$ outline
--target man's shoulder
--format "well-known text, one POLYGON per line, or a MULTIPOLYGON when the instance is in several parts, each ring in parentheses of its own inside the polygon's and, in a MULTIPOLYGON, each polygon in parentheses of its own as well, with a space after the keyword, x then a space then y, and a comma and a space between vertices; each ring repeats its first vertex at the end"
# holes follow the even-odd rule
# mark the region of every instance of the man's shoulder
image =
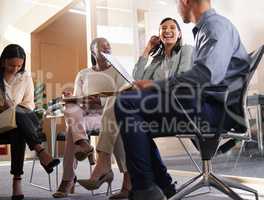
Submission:
POLYGON ((231 32, 234 30, 234 26, 233 25, 229 19, 221 15, 216 13, 217 14, 213 15, 206 20, 205 20, 203 25, 202 26, 201 30, 206 33, 206 34, 216 38, 221 36, 225 32, 231 32))
POLYGON ((216 12, 214 12, 214 13, 204 19, 203 22, 208 23, 210 24, 215 22, 220 23, 231 23, 229 19, 226 17, 216 12))

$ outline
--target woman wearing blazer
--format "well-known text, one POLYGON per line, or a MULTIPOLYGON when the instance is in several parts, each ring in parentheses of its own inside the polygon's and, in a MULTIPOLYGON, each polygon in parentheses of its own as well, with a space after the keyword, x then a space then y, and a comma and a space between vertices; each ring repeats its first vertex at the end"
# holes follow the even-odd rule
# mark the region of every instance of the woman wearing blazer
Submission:
POLYGON ((188 45, 182 45, 182 35, 180 27, 178 23, 175 19, 171 18, 166 18, 161 21, 159 29, 159 36, 152 36, 135 66, 133 73, 134 79, 139 80, 159 80, 164 79, 176 73, 181 73, 186 71, 190 69, 191 65, 192 46, 188 45))

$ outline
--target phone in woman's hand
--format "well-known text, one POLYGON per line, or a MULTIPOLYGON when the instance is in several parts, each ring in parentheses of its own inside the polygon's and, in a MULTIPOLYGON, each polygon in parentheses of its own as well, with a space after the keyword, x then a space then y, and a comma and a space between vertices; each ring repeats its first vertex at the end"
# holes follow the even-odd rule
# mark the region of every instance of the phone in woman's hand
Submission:
POLYGON ((0 113, 6 110, 14 105, 13 102, 9 101, 6 100, 3 104, 0 105, 0 113))
POLYGON ((152 36, 150 40, 150 45, 151 43, 152 48, 150 52, 150 54, 151 56, 155 54, 161 47, 162 49, 162 44, 160 38, 157 36, 152 36))
POLYGON ((6 100, 5 104, 8 108, 14 106, 14 102, 11 100, 6 100))

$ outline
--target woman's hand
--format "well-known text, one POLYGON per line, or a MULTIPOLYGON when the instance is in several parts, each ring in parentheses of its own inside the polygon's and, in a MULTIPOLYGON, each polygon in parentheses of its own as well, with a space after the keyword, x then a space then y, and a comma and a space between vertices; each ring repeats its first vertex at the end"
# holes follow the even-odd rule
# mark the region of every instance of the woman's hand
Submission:
POLYGON ((13 101, 9 100, 6 100, 5 102, 5 106, 8 108, 14 106, 14 105, 13 101))
POLYGON ((154 35, 150 38, 150 39, 147 45, 144 50, 143 55, 144 57, 148 57, 150 53, 156 46, 160 44, 160 38, 158 36, 154 35))
POLYGON ((89 104, 101 104, 100 97, 95 95, 91 96, 89 96, 84 98, 84 101, 88 103, 89 104))
POLYGON ((97 110, 102 109, 100 97, 95 95, 91 96, 89 96, 84 98, 83 101, 83 105, 85 108, 97 110))
POLYGON ((0 112, 2 112, 13 106, 15 104, 13 102, 9 100, 5 100, 3 104, 0 105, 0 112))
POLYGON ((62 92, 63 97, 69 97, 73 95, 73 89, 71 88, 67 88, 63 90, 65 91, 62 92))

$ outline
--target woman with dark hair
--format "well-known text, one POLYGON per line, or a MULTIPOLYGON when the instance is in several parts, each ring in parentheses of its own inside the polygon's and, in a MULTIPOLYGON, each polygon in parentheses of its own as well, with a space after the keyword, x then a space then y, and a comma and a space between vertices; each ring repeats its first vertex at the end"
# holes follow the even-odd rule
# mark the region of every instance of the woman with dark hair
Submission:
POLYGON ((159 80, 164 79, 176 73, 181 73, 190 69, 191 61, 192 47, 188 45, 182 45, 182 36, 181 29, 178 23, 175 19, 167 17, 161 21, 159 29, 159 36, 152 36, 139 59, 134 68, 133 75, 136 80, 159 80))
POLYGON ((30 150, 35 150, 40 160, 41 164, 47 173, 51 173, 54 167, 61 162, 57 159, 53 159, 41 144, 41 140, 37 131, 39 126, 39 122, 33 110, 35 106, 34 103, 34 88, 32 79, 29 73, 25 71, 26 54, 21 46, 14 44, 10 44, 4 48, 0 58, 0 96, 2 104, 0 106, 0 112, 13 106, 16 108, 16 120, 17 128, 9 132, 0 134, 0 138, 5 138, 9 140, 11 144, 11 174, 13 174, 13 191, 12 200, 19 200, 24 199, 21 186, 21 176, 23 173, 23 166, 25 150, 25 143, 29 146, 30 150))

